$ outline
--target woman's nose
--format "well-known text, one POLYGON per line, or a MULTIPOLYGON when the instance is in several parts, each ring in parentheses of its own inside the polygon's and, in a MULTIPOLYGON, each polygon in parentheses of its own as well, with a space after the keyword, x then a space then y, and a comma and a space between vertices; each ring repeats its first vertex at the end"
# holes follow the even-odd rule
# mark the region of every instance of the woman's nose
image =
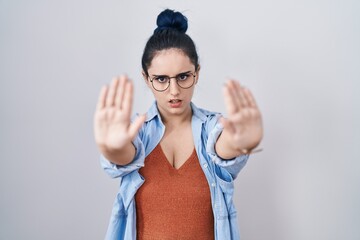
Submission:
POLYGON ((170 94, 174 96, 178 95, 180 92, 180 88, 177 83, 177 81, 174 77, 173 79, 170 79, 170 84, 169 88, 170 90, 170 94))

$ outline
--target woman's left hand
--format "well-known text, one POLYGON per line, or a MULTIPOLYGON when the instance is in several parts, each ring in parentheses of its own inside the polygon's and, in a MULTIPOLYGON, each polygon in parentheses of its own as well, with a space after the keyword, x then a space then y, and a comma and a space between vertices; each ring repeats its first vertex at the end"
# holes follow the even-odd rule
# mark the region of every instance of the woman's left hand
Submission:
POLYGON ((230 80, 225 84, 223 92, 227 113, 227 119, 223 118, 220 120, 224 127, 223 134, 226 134, 228 139, 228 144, 231 144, 231 148, 239 150, 240 153, 248 153, 259 144, 263 136, 263 129, 261 113, 250 90, 241 86, 238 81, 230 80))

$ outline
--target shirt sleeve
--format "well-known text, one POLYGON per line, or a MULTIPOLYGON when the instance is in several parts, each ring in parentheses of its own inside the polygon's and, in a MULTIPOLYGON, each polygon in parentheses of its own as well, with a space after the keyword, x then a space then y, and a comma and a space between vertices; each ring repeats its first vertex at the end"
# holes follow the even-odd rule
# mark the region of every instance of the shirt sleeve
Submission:
POLYGON ((133 161, 126 165, 117 165, 113 163, 112 163, 102 155, 100 157, 100 162, 102 167, 105 171, 110 177, 115 178, 122 177, 131 172, 144 166, 145 152, 144 146, 138 135, 133 142, 135 149, 136 152, 133 161))
POLYGON ((208 126, 208 129, 211 129, 209 134, 208 137, 206 149, 207 152, 210 156, 213 162, 220 167, 230 173, 233 179, 235 179, 241 170, 245 165, 246 164, 249 157, 249 155, 241 155, 230 160, 227 160, 223 159, 219 156, 217 154, 215 150, 215 144, 223 129, 223 127, 218 121, 218 120, 220 116, 217 116, 212 119, 213 123, 208 126))

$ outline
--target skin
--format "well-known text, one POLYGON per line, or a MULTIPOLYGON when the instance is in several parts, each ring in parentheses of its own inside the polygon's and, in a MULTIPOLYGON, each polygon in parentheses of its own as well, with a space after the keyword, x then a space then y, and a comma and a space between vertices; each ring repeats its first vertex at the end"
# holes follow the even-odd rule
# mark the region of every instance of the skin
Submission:
MULTIPOLYGON (((133 95, 133 85, 127 76, 122 76, 114 78, 110 86, 104 86, 100 93, 94 117, 94 131, 96 144, 103 155, 114 164, 125 165, 131 162, 135 155, 135 148, 131 142, 135 137, 145 120, 145 115, 139 116, 134 122, 130 123, 133 95)), ((262 118, 253 96, 249 90, 243 87, 236 81, 229 80, 224 85, 223 93, 228 119, 221 118, 224 129, 217 141, 215 147, 218 155, 224 159, 230 159, 246 153, 257 146, 261 141, 263 134, 262 118)), ((147 85, 154 94, 162 120, 165 126, 165 133, 159 144, 169 162, 177 169, 181 167, 194 150, 194 146, 191 125, 191 119, 192 113, 190 104, 196 84, 188 89, 183 89, 178 86, 175 79, 171 79, 169 88, 164 93, 154 90, 148 77, 143 73, 144 79, 147 85), (174 108, 169 102, 173 99, 181 100, 180 107, 174 108)), ((168 49, 159 52, 153 59, 148 70, 149 76, 160 75, 175 76, 182 72, 191 71, 195 73, 197 84, 199 76, 199 69, 195 71, 195 67, 187 56, 180 49, 168 49)))

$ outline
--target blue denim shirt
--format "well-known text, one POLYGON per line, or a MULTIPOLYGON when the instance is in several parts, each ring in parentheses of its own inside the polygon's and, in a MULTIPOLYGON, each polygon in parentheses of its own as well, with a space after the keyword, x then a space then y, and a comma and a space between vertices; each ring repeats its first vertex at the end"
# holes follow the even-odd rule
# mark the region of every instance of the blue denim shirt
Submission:
MULTIPOLYGON (((223 128, 218 121, 221 114, 211 112, 198 108, 191 102, 192 112, 192 130, 196 152, 201 166, 209 185, 214 218, 214 231, 215 239, 220 240, 227 240, 240 239, 235 207, 232 200, 234 188, 234 180, 247 161, 249 156, 243 155, 230 160, 223 160, 215 153, 215 143, 223 128)), ((144 160, 159 143, 163 136, 165 128, 157 108, 155 101, 147 113, 147 118, 139 132, 138 136, 134 139, 133 143, 136 149, 136 153, 132 162, 124 166, 120 166, 113 164, 102 156, 100 159, 102 167, 111 177, 120 179, 120 186, 113 207, 111 217, 106 236, 107 240, 123 239, 130 240, 136 240, 136 216, 135 195, 137 191, 146 179, 141 176, 138 171, 144 164, 144 160)))

